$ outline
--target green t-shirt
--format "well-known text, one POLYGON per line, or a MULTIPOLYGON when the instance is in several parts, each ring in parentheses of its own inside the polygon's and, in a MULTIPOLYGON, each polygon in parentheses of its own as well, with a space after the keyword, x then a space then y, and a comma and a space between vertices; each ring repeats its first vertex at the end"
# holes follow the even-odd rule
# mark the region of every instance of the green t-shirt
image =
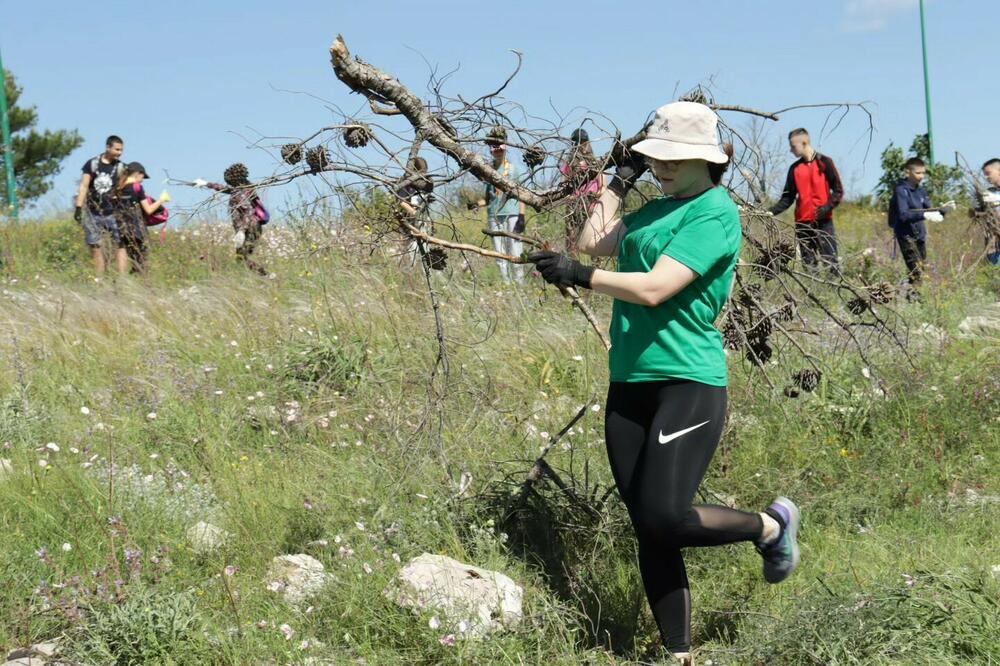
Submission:
POLYGON ((727 386, 727 367, 721 336, 714 324, 729 296, 742 237, 738 210, 723 187, 715 187, 692 199, 658 198, 622 219, 627 230, 619 246, 618 270, 622 272, 649 272, 663 254, 689 267, 698 274, 695 280, 671 298, 654 308, 615 300, 611 326, 610 377, 612 382, 634 382, 687 379, 715 386, 727 386))

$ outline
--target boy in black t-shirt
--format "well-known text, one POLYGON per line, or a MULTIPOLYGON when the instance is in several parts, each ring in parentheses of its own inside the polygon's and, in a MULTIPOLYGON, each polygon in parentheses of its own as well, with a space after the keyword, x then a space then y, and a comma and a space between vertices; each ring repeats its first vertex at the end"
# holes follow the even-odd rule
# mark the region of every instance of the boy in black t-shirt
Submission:
POLYGON ((90 250, 96 273, 101 276, 105 270, 105 263, 101 246, 102 238, 105 232, 110 235, 115 246, 115 259, 118 271, 124 273, 128 266, 128 257, 126 251, 122 246, 120 234, 114 214, 114 190, 124 173, 124 165, 119 161, 123 151, 123 140, 114 134, 106 139, 106 149, 104 153, 87 161, 81 170, 82 174, 75 204, 74 220, 83 226, 85 233, 85 241, 90 250), (87 215, 82 211, 85 204, 87 209, 87 215))

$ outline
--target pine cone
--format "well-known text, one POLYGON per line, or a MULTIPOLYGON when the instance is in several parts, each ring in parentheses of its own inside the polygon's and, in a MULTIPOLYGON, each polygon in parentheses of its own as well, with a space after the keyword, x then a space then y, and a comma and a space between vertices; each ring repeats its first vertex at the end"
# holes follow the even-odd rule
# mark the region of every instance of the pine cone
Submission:
POLYGON ((792 379, 796 386, 806 392, 813 392, 818 386, 822 375, 820 371, 813 369, 803 369, 793 374, 792 379))
POLYGON ((283 160, 290 165, 294 165, 300 162, 303 157, 303 153, 301 144, 284 144, 281 149, 281 155, 283 160))
POLYGON ((307 151, 305 157, 306 161, 312 172, 318 172, 323 170, 330 164, 331 160, 328 150, 323 146, 317 146, 307 151))
POLYGON ((429 268, 433 270, 442 271, 446 269, 447 265, 447 255, 443 249, 439 247, 433 247, 428 250, 424 256, 424 260, 429 268))
POLYGON ((781 322, 788 322, 794 319, 796 312, 794 301, 786 300, 786 302, 777 310, 771 315, 775 320, 781 322))
POLYGON ((868 301, 861 297, 857 297, 847 302, 846 306, 849 312, 855 315, 860 315, 864 313, 869 309, 870 305, 868 301))
POLYGON ((371 128, 367 125, 362 123, 346 129, 343 134, 344 141, 347 146, 353 149, 363 148, 367 145, 372 135, 371 128))
POLYGON ((228 167, 224 172, 224 180, 228 186, 236 187, 249 184, 249 173, 247 167, 241 163, 234 163, 228 167))
POLYGON ((530 168, 535 168, 541 165, 544 161, 546 154, 542 148, 538 146, 531 146, 524 151, 523 158, 526 165, 530 168))
POLYGON ((882 304, 886 304, 895 298, 895 287, 890 283, 886 282, 882 282, 875 285, 870 285, 868 288, 869 296, 872 302, 882 304))
POLYGON ((745 354, 747 359, 758 366, 763 366, 771 357, 774 352, 766 340, 753 340, 750 345, 745 354))
POLYGON ((773 331, 772 319, 765 317, 758 320, 750 326, 746 332, 748 338, 765 340, 766 341, 770 336, 773 331))
POLYGON ((738 350, 742 348, 743 344, 743 337, 740 333, 739 328, 731 318, 727 318, 727 320, 721 331, 725 347, 734 350, 738 350))
POLYGON ((775 278, 779 272, 785 268, 791 261, 794 257, 794 247, 786 243, 779 243, 772 247, 764 249, 755 261, 754 269, 766 282, 775 278))

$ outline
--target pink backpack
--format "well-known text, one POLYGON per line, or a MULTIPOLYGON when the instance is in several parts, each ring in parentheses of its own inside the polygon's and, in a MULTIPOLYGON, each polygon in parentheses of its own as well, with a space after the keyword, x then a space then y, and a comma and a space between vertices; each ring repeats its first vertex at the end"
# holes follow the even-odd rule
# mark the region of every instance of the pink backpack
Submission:
MULTIPOLYGON (((147 216, 143 210, 143 215, 146 226, 157 226, 166 223, 169 218, 169 211, 166 207, 161 205, 159 209, 147 216)), ((137 182, 132 184, 133 192, 138 194, 141 189, 141 184, 137 182)), ((154 204, 156 200, 147 195, 145 201, 154 204)))

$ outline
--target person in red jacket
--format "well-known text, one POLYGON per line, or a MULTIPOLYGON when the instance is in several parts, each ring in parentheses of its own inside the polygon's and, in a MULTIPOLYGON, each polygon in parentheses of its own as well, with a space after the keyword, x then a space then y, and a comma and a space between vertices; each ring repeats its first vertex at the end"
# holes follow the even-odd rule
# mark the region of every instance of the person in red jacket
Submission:
POLYGON ((778 215, 795 203, 795 226, 797 242, 803 263, 808 267, 816 267, 817 257, 835 274, 839 274, 836 236, 833 223, 833 209, 842 201, 844 190, 839 174, 831 158, 818 152, 812 147, 810 137, 806 129, 798 128, 789 133, 790 152, 798 159, 790 166, 781 198, 769 211, 774 215, 778 215))

